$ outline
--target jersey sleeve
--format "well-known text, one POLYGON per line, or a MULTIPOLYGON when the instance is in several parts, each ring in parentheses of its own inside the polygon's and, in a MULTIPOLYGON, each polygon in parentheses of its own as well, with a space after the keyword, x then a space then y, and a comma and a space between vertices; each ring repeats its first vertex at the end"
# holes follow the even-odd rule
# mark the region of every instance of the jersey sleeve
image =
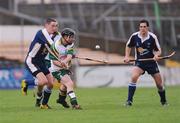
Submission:
POLYGON ((44 40, 41 34, 40 29, 36 34, 34 38, 35 43, 43 44, 43 40, 44 40))
POLYGON ((44 35, 43 36, 42 30, 39 30, 36 34, 34 40, 35 42, 43 45, 47 42, 47 40, 44 35))
POLYGON ((135 47, 136 43, 135 45, 134 35, 131 35, 131 36, 126 44, 126 46, 131 47, 135 47))
POLYGON ((156 36, 154 35, 153 37, 155 41, 154 46, 154 51, 161 51, 161 48, 158 40, 156 36))

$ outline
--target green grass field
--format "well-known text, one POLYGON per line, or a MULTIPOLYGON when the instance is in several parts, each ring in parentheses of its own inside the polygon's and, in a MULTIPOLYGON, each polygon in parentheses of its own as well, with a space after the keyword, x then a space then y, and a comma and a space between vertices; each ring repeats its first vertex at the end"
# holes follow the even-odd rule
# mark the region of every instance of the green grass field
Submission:
POLYGON ((159 97, 157 93, 156 88, 138 88, 135 95, 134 99, 134 103, 132 107, 126 107, 123 105, 126 99, 127 93, 127 88, 104 88, 88 89, 84 89, 76 88, 76 94, 78 98, 80 104, 83 108, 83 110, 79 110, 65 109, 59 105, 55 103, 56 98, 58 94, 58 90, 53 90, 53 93, 49 103, 53 109, 49 110, 44 110, 34 107, 34 103, 35 99, 32 95, 32 90, 28 92, 28 96, 22 96, 19 90, 0 90, 0 123, 131 123, 176 123, 180 121, 180 95, 179 97, 180 90, 180 86, 176 87, 167 87, 167 93, 168 101, 170 105, 166 107, 162 107, 159 102, 159 97))

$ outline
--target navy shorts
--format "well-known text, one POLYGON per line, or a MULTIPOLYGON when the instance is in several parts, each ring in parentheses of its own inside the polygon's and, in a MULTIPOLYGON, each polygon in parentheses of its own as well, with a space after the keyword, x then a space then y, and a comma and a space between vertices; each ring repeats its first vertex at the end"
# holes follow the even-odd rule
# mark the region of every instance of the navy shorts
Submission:
POLYGON ((152 75, 158 73, 159 73, 159 69, 157 63, 154 61, 147 61, 141 62, 137 61, 136 63, 135 61, 135 66, 136 66, 140 68, 145 72, 147 71, 147 73, 152 75))
POLYGON ((34 59, 30 57, 27 57, 25 63, 25 65, 28 71, 29 71, 35 78, 37 74, 41 72, 42 72, 46 75, 50 73, 49 69, 48 69, 46 64, 45 61, 45 60, 38 59, 34 59))

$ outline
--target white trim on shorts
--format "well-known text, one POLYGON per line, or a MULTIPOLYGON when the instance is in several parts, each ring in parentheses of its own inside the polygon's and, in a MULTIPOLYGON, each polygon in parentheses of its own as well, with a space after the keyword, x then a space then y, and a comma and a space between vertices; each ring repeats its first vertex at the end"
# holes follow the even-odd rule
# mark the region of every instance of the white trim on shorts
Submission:
POLYGON ((28 56, 26 59, 26 63, 31 72, 33 73, 38 70, 34 64, 32 62, 32 57, 28 56))

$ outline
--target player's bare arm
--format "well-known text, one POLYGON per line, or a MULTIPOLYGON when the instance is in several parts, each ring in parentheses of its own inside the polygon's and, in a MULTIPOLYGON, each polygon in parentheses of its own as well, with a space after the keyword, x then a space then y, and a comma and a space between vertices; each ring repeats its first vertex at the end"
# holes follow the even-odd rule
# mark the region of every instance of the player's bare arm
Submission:
POLYGON ((127 46, 126 45, 125 52, 125 56, 124 61, 125 63, 129 63, 130 59, 129 57, 131 52, 131 48, 127 46))
POLYGON ((154 52, 154 58, 152 58, 156 61, 160 60, 161 52, 161 50, 154 52))
POLYGON ((66 64, 67 64, 71 61, 73 56, 70 54, 68 54, 66 58, 63 60, 61 61, 64 62, 66 64))
POLYGON ((63 61, 61 62, 57 60, 53 60, 53 64, 61 68, 67 68, 68 67, 67 64, 66 65, 63 61))

